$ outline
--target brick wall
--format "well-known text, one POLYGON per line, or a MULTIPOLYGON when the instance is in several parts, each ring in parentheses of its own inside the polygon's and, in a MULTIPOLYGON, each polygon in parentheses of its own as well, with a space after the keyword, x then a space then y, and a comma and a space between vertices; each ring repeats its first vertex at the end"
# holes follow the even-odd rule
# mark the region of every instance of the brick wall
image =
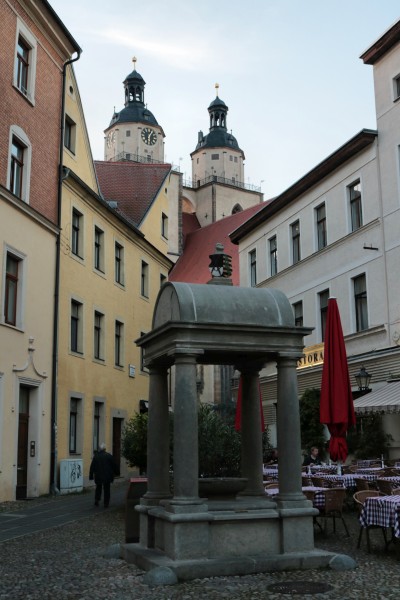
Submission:
POLYGON ((0 104, 1 108, 0 131, 0 184, 8 188, 7 175, 9 138, 10 126, 14 124, 22 128, 31 142, 32 152, 29 205, 55 223, 57 218, 57 198, 59 151, 63 60, 46 38, 45 32, 41 31, 17 1, 0 0, 0 17, 2 32, 0 39, 0 55, 2 59, 2 67, 0 71, 0 104), (13 85, 13 78, 17 21, 17 14, 38 41, 36 68, 35 101, 34 107, 13 85))

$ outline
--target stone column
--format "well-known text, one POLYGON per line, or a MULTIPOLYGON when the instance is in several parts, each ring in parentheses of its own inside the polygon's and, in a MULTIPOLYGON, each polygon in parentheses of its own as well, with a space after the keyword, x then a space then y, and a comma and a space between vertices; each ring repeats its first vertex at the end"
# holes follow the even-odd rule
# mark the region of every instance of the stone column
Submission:
POLYGON ((265 499, 263 483, 263 466, 262 443, 261 415, 259 381, 259 370, 244 369, 241 371, 242 377, 242 400, 241 423, 242 445, 242 476, 248 479, 246 487, 240 494, 240 496, 260 496, 265 499))
POLYGON ((196 352, 182 349, 175 352, 175 394, 174 417, 174 497, 170 504, 199 504, 198 487, 198 407, 196 381, 196 352))
POLYGON ((304 502, 305 498, 302 491, 301 469, 302 465, 301 444, 300 417, 296 370, 298 357, 290 355, 280 355, 277 362, 278 378, 277 436, 278 441, 279 481, 279 491, 278 502, 280 506, 290 506, 299 501, 304 502))
POLYGON ((148 500, 162 499, 171 497, 169 481, 169 419, 168 396, 168 375, 167 368, 153 366, 149 368, 150 377, 149 394, 148 417, 147 462, 147 467, 148 483, 147 492, 144 497, 148 500))

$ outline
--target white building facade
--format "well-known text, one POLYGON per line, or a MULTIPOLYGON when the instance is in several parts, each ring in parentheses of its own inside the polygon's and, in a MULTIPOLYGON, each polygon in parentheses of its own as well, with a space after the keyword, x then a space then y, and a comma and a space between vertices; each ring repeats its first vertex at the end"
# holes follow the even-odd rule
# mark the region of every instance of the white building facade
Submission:
MULTIPOLYGON (((370 385, 372 393, 386 386, 388 381, 400 376, 400 285, 397 275, 400 256, 400 21, 395 24, 361 56, 365 64, 373 65, 377 124, 377 131, 363 130, 355 136, 280 195, 230 236, 239 246, 241 285, 277 288, 285 292, 292 304, 297 324, 315 328, 306 341, 305 356, 298 369, 300 395, 308 388, 319 388, 322 370, 324 330, 328 298, 332 296, 337 298, 346 345, 351 383, 356 394, 358 389, 354 375, 364 366, 372 376, 370 385)), ((276 374, 265 372, 262 382, 264 406, 268 422, 274 421, 276 396, 276 374)), ((398 457, 400 449, 400 415, 385 413, 384 427, 394 438, 391 444, 391 455, 398 457)))

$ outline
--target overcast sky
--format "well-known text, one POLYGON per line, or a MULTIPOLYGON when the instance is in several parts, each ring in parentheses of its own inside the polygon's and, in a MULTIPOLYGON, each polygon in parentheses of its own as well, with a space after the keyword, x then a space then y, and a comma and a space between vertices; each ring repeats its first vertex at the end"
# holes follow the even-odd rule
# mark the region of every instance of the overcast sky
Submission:
POLYGON ((209 127, 208 105, 215 97, 215 83, 219 83, 219 95, 229 107, 227 124, 245 154, 245 182, 261 185, 266 198, 279 194, 363 128, 376 128, 372 66, 364 65, 358 56, 400 17, 400 0, 185 0, 50 0, 51 5, 84 51, 75 66, 94 158, 104 159, 104 130, 109 124, 115 107, 118 112, 124 105, 123 79, 133 70, 132 57, 137 56, 136 68, 146 81, 145 101, 166 133, 165 143, 166 161, 179 165, 188 179, 191 175, 190 153, 195 149, 199 129, 207 134, 209 127))

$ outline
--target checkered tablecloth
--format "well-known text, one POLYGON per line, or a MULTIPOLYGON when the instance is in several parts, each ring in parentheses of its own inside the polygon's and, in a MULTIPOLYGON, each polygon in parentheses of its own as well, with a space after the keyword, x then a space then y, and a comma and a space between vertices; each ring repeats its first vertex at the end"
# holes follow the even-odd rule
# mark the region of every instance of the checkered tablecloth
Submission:
MULTIPOLYGON (((325 505, 325 498, 324 494, 325 488, 318 487, 312 486, 303 486, 301 491, 310 491, 314 492, 313 504, 315 508, 323 508, 325 505)), ((279 494, 279 487, 273 487, 265 489, 266 494, 271 497, 275 496, 279 494)))
POLYGON ((374 475, 378 474, 383 469, 380 467, 370 467, 366 468, 358 468, 357 470, 357 474, 374 475))
POLYGON ((400 496, 391 496, 371 497, 366 499, 359 518, 361 526, 366 527, 373 525, 389 528, 393 528, 393 533, 395 537, 400 538, 400 496))
POLYGON ((364 479, 368 481, 375 481, 377 476, 372 474, 366 475, 353 474, 337 475, 329 475, 321 473, 321 474, 317 473, 316 476, 320 476, 325 479, 334 487, 342 487, 351 488, 356 487, 355 478, 360 478, 364 479))
POLYGON ((400 487, 400 476, 389 476, 385 477, 379 477, 379 479, 385 480, 390 482, 392 483, 394 488, 399 487, 400 487))
POLYGON ((276 468, 264 468, 263 471, 263 475, 269 479, 276 480, 277 482, 278 478, 278 469, 276 468))

